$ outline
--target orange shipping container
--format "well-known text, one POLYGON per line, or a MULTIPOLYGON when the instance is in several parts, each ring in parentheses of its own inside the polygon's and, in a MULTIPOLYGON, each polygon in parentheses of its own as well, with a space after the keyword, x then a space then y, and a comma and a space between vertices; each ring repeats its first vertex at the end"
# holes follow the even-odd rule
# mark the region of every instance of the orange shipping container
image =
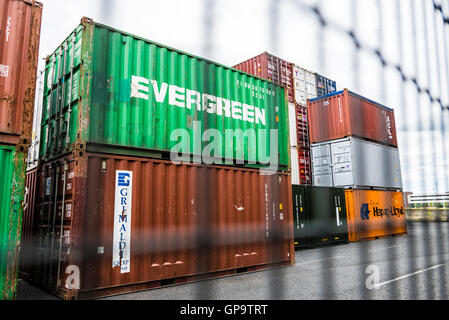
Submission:
POLYGON ((31 134, 32 130, 37 67, 42 11, 42 4, 36 1, 26 0, 0 0, 0 117, 0 144, 29 144, 31 140, 31 134))
POLYGON ((407 234, 407 229, 402 192, 390 191, 358 190, 346 190, 346 202, 348 218, 349 240, 353 242, 375 239, 395 235, 400 235, 407 234))

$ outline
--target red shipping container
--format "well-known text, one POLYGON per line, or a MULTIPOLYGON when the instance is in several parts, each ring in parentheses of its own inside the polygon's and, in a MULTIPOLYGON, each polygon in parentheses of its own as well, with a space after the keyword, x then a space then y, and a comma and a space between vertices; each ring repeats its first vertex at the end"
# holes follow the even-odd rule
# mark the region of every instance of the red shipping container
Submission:
POLYGON ((42 4, 36 1, 26 0, 0 0, 0 7, 0 122, 0 143, 13 145, 20 144, 29 145, 31 140, 35 94, 37 67, 42 11, 42 4))
POLYGON ((300 166, 296 167, 292 166, 292 175, 296 175, 296 179, 291 179, 294 181, 298 181, 297 175, 299 175, 299 181, 300 185, 311 185, 312 181, 311 170, 311 154, 309 132, 308 116, 308 112, 307 107, 300 106, 300 105, 296 103, 295 108, 296 113, 295 122, 297 142, 296 151, 298 156, 297 159, 292 159, 292 161, 298 161, 300 166), (299 169, 299 172, 296 172, 296 169, 299 169))
POLYGON ((37 220, 40 249, 36 251, 39 266, 34 269, 33 282, 63 297, 91 298, 141 290, 222 275, 227 275, 294 263, 291 178, 288 173, 277 173, 272 176, 261 175, 259 170, 230 167, 195 165, 176 165, 168 161, 131 157, 77 153, 44 165, 39 173, 38 211, 41 215, 37 220), (74 266, 80 269, 79 288, 68 288, 66 284, 72 284, 66 271, 74 266))
POLYGON ((309 132, 308 115, 308 111, 306 107, 303 107, 299 105, 296 105, 296 125, 297 131, 298 145, 301 149, 305 149, 310 151, 310 141, 309 132))
POLYGON ((266 52, 260 55, 234 66, 233 68, 270 81, 287 88, 288 94, 288 101, 292 103, 295 101, 294 93, 293 64, 266 52))
POLYGON ((396 147, 398 147, 395 118, 393 110, 345 89, 345 90, 326 96, 315 99, 309 100, 308 104, 309 112, 309 124, 310 140, 312 144, 335 140, 346 137, 353 136, 396 147))

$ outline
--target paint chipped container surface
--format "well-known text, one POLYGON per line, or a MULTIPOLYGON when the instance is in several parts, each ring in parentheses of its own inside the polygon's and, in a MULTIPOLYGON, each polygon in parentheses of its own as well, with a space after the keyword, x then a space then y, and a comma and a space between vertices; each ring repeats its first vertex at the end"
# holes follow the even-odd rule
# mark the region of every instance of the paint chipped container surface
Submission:
POLYGON ((394 191, 355 190, 346 190, 346 200, 348 219, 349 240, 352 242, 382 238, 390 236, 407 234, 407 225, 402 192, 394 191))
POLYGON ((36 239, 32 235, 36 236, 35 229, 35 220, 36 210, 35 212, 36 205, 38 168, 36 167, 26 172, 25 190, 23 210, 20 257, 19 264, 19 274, 21 279, 28 279, 35 265, 33 258, 35 247, 34 247, 36 239))
POLYGON ((286 88, 288 93, 288 101, 292 103, 294 102, 294 94, 293 71, 293 64, 285 60, 266 52, 243 62, 233 67, 236 69, 270 81, 286 88))
POLYGON ((25 185, 25 167, 26 153, 17 151, 15 147, 11 146, 0 145, 0 167, 3 171, 0 175, 0 271, 0 300, 11 300, 15 299, 17 291, 18 270, 19 256, 19 245, 21 238, 21 230, 23 210, 23 205, 25 185))
POLYGON ((293 185, 293 210, 294 232, 294 239, 295 247, 308 247, 348 241, 348 231, 346 207, 345 196, 345 189, 293 185))
POLYGON ((274 158, 282 168, 289 168, 288 106, 285 89, 273 83, 236 70, 97 23, 84 17, 81 23, 47 59, 44 91, 40 154, 43 161, 48 161, 69 153, 75 149, 111 154, 118 154, 168 159, 171 151, 179 151, 188 156, 210 156, 216 159, 215 164, 237 164, 253 167, 266 166, 274 158), (215 148, 206 151, 212 142, 215 148))
POLYGON ((348 138, 312 145, 312 164, 313 186, 355 188, 367 188, 393 190, 403 190, 401 167, 399 150, 396 148, 373 142, 352 137, 348 138))
POLYGON ((36 76, 41 24, 42 4, 36 1, 18 0, 1 0, 0 5, 0 119, 0 144, 14 145, 19 144, 30 144, 31 138, 36 76))
POLYGON ((341 91, 322 97, 310 100, 308 104, 309 108, 309 116, 310 138, 312 144, 340 139, 346 137, 353 136, 396 147, 398 146, 394 110, 345 89, 341 91))
POLYGON ((231 275, 241 271, 250 271, 272 266, 289 265, 294 261, 293 250, 291 202, 291 179, 288 173, 277 173, 271 176, 261 175, 259 170, 230 167, 197 165, 175 165, 168 161, 149 159, 84 153, 60 159, 45 165, 39 172, 38 205, 39 218, 35 219, 39 237, 39 248, 35 249, 38 268, 34 268, 33 282, 63 297, 91 298, 159 287, 165 284, 175 284, 218 275, 231 275))

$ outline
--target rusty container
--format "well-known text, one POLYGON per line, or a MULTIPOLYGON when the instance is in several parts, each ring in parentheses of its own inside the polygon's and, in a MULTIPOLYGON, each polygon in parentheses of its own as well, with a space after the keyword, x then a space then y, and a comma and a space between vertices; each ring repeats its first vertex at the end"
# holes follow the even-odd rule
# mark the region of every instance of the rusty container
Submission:
POLYGON ((17 292, 18 268, 22 221, 25 184, 26 152, 21 151, 19 146, 14 146, 0 145, 0 167, 2 171, 0 175, 0 300, 11 300, 15 299, 17 292))
POLYGON ((346 190, 346 201, 348 220, 349 241, 353 242, 377 239, 397 235, 402 235, 407 234, 407 227, 402 192, 390 191, 360 190, 346 190))
POLYGON ((36 206, 38 168, 36 167, 26 173, 24 202, 23 211, 21 245, 19 264, 19 274, 22 279, 28 279, 35 264, 35 246, 36 244, 33 238, 33 234, 36 236, 34 228, 35 226, 35 220, 34 220, 36 212, 35 210, 36 206))
POLYGON ((36 80, 42 12, 43 5, 37 1, 19 0, 0 0, 0 7, 0 122, 0 143, 12 145, 21 144, 28 145, 31 141, 36 80))
POLYGON ((236 69, 270 81, 287 88, 288 94, 288 101, 293 104, 295 100, 293 73, 293 64, 266 52, 265 52, 253 58, 243 62, 233 67, 236 69))
POLYGON ((309 139, 308 114, 307 108, 297 104, 289 103, 289 110, 290 133, 291 155, 291 165, 292 183, 299 185, 312 185, 311 155, 311 148, 309 139))
POLYGON ((308 101, 309 113, 310 140, 312 144, 335 140, 351 136, 353 136, 392 146, 397 148, 398 146, 394 111, 391 109, 345 89, 345 90, 314 99, 308 101))
POLYGON ((91 298, 148 289, 169 284, 174 284, 262 269, 274 266, 290 265, 294 262, 292 211, 292 191, 290 174, 278 173, 271 176, 261 174, 259 170, 230 167, 184 164, 176 165, 168 161, 77 152, 44 165, 38 174, 38 216, 35 220, 39 246, 36 250, 37 263, 32 278, 35 283, 65 298, 91 298))

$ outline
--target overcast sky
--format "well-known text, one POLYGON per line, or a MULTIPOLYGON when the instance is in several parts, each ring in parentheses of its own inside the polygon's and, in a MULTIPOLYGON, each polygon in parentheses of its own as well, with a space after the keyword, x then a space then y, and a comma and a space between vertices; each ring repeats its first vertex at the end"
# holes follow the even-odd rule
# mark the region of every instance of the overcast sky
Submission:
MULTIPOLYGON (((262 0, 93 0, 64 1, 58 0, 41 0, 44 4, 40 52, 40 70, 44 68, 44 58, 55 50, 78 24, 83 16, 145 38, 231 66, 266 51, 336 80, 338 89, 348 88, 395 109, 405 189, 416 192, 449 192, 448 177, 449 162, 447 155, 449 144, 447 129, 449 122, 448 111, 442 112, 436 104, 432 106, 425 95, 418 96, 413 86, 409 83, 403 84, 399 75, 394 69, 384 69, 375 55, 369 50, 359 50, 357 55, 350 38, 342 31, 350 29, 356 23, 355 33, 365 47, 382 49, 388 61, 395 64, 401 64, 407 75, 417 78, 421 87, 428 88, 435 97, 442 97, 444 104, 449 104, 448 60, 444 45, 448 46, 448 27, 445 39, 440 15, 434 15, 431 0, 399 0, 401 28, 399 33, 396 0, 284 0, 280 1, 262 0), (324 18, 332 23, 323 31, 316 18, 305 5, 320 5, 324 18), (412 25, 412 17, 416 18, 416 37, 412 25), (412 3, 415 7, 415 15, 411 11, 412 3), (401 43, 403 48, 402 57, 400 53, 401 43), (356 3, 356 15, 353 9, 356 3)), ((449 16, 449 1, 442 0, 445 11, 449 16)))

